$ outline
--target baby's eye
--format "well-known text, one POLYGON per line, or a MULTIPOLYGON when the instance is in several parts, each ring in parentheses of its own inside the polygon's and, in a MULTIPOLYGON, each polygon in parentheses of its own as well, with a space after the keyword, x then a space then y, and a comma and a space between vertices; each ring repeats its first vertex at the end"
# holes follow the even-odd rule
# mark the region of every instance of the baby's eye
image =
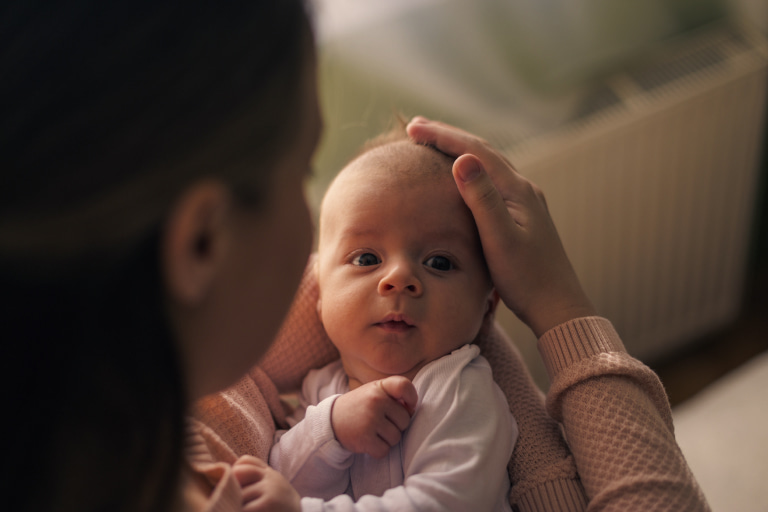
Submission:
POLYGON ((358 255, 353 259, 352 264, 359 266, 369 266, 378 264, 380 262, 379 258, 375 255, 371 253, 364 253, 359 255, 358 255))
POLYGON ((429 258, 425 261, 425 265, 439 271, 448 271, 454 269, 453 263, 446 256, 433 256, 429 258))

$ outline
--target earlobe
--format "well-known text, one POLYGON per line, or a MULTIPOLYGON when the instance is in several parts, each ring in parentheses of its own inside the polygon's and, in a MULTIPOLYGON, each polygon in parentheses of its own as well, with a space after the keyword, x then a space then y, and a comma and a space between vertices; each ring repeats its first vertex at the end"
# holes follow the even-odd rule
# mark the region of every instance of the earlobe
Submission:
POLYGON ((222 260, 228 248, 226 229, 226 220, 231 207, 231 198, 227 187, 217 181, 203 181, 195 184, 186 189, 176 202, 168 218, 163 235, 162 256, 163 272, 168 293, 173 300, 189 305, 193 305, 203 300, 213 284, 222 260))
POLYGON ((480 331, 481 334, 486 335, 490 333, 495 321, 495 311, 498 305, 500 298, 496 290, 494 288, 491 292, 486 302, 486 309, 484 314, 480 331))
POLYGON ((500 300, 500 297, 498 293, 495 288, 491 292, 487 300, 487 304, 486 315, 490 314, 490 316, 494 314, 500 300))
MULTIPOLYGON (((315 258, 312 266, 311 271, 315 280, 318 284, 319 289, 319 258, 315 258)), ((322 321, 322 300, 319 294, 316 305, 316 313, 319 320, 322 321)))

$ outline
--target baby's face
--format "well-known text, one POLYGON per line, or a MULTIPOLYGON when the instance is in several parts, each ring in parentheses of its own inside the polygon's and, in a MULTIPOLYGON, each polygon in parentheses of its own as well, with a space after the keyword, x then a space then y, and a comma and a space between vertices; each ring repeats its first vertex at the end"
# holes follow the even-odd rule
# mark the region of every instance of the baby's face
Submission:
POLYGON ((366 155, 352 164, 333 185, 324 202, 321 218, 318 272, 321 294, 319 310, 326 331, 340 352, 351 387, 391 375, 403 375, 412 379, 424 365, 475 339, 484 321, 495 305, 491 286, 473 219, 460 197, 450 172, 450 161, 427 148, 410 145, 401 156, 382 158, 366 155), (437 164, 446 167, 441 175, 409 176, 418 172, 413 166, 437 164), (414 171, 405 175, 392 169, 392 165, 414 171))

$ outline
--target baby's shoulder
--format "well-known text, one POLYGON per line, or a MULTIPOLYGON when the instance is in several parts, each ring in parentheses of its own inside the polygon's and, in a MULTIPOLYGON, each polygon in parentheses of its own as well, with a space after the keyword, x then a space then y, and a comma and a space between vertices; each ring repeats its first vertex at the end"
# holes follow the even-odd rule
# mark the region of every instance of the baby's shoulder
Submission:
POLYGON ((467 344, 440 358, 426 365, 416 376, 413 382, 420 396, 449 393, 458 388, 466 388, 472 391, 482 391, 485 387, 494 385, 489 363, 480 353, 479 347, 472 344, 467 344))

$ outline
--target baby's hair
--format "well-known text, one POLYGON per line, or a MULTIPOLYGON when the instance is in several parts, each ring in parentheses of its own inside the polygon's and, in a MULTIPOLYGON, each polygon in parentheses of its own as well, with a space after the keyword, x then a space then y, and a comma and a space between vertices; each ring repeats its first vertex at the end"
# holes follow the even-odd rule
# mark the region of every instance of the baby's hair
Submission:
POLYGON ((408 123, 408 119, 402 112, 396 112, 390 122, 390 128, 364 142, 359 151, 350 159, 345 168, 359 158, 373 151, 385 148, 391 148, 393 154, 398 148, 403 147, 399 143, 409 143, 415 146, 422 146, 431 150, 436 154, 446 158, 452 162, 454 158, 442 152, 435 147, 430 145, 413 141, 408 135, 406 129, 408 123))
POLYGON ((408 121, 404 114, 397 112, 390 122, 390 128, 365 142, 352 160, 376 148, 384 146, 391 143, 409 140, 406 130, 408 121))
POLYGON ((366 141, 357 153, 336 175, 326 190, 320 208, 321 216, 328 193, 341 178, 349 172, 353 172, 359 160, 370 157, 377 159, 388 160, 387 164, 395 163, 391 166, 387 165, 390 171, 405 179, 421 180, 425 177, 434 178, 443 175, 450 175, 450 169, 454 158, 449 156, 432 146, 415 142, 408 135, 406 129, 408 119, 398 112, 393 118, 389 129, 366 141), (415 167, 399 165, 395 162, 402 162, 407 153, 420 150, 432 158, 423 159, 424 164, 415 167))

